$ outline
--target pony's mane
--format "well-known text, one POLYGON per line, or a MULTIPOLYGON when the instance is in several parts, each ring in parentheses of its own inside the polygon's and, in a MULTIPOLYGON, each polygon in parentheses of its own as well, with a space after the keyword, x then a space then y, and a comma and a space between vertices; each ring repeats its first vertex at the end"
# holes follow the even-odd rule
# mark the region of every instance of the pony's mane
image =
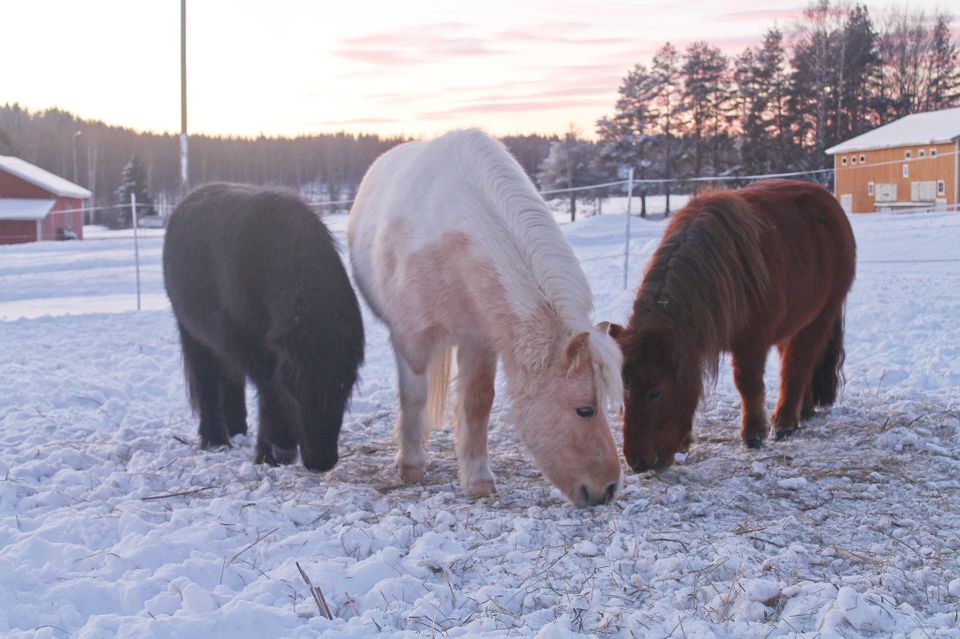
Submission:
POLYGON ((472 185, 500 216, 515 242, 518 254, 533 277, 534 284, 563 325, 569 337, 585 331, 590 331, 589 345, 598 401, 619 403, 622 399, 621 356, 616 342, 605 333, 591 329, 590 317, 593 310, 592 293, 580 264, 556 223, 552 213, 519 164, 502 144, 479 129, 465 129, 451 132, 438 139, 442 143, 451 145, 465 183, 472 185))
POLYGON ((681 361, 685 354, 699 353, 698 366, 704 379, 712 380, 716 377, 720 353, 729 346, 729 340, 744 326, 752 307, 762 300, 768 287, 769 279, 761 249, 761 240, 764 224, 751 210, 750 205, 734 191, 707 192, 691 200, 677 215, 668 228, 646 271, 633 310, 632 331, 649 327, 664 327, 674 331, 676 355, 681 361))
POLYGON ((593 309, 591 291, 577 259, 556 223, 550 210, 526 175, 522 168, 502 144, 478 129, 467 129, 452 132, 439 139, 456 145, 456 157, 464 180, 475 187, 492 205, 492 209, 500 214, 511 235, 516 239, 516 247, 549 305, 556 311, 564 325, 576 333, 589 327, 589 317, 593 309))

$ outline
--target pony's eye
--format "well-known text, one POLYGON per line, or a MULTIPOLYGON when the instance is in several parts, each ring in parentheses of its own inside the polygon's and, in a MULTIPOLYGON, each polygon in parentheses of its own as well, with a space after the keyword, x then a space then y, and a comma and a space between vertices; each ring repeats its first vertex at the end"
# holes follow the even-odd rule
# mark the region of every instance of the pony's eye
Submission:
POLYGON ((595 415, 596 411, 595 407, 590 405, 584 405, 576 408, 576 412, 580 417, 587 418, 591 417, 595 415))
POLYGON ((647 397, 648 401, 655 401, 659 399, 662 395, 662 391, 659 387, 648 392, 647 397))

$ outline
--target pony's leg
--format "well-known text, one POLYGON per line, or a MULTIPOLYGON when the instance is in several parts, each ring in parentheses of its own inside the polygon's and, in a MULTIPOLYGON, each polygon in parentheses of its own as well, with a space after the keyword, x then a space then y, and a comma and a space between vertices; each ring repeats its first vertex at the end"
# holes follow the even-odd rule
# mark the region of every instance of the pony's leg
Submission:
POLYGON ((780 440, 790 437, 798 428, 806 399, 810 394, 810 404, 806 406, 812 415, 812 397, 811 382, 814 368, 825 349, 834 324, 834 317, 822 315, 788 340, 781 353, 781 380, 778 401, 772 418, 774 439, 780 440))
POLYGON ((742 412, 741 437, 746 447, 756 449, 761 448, 768 433, 765 410, 765 391, 763 379, 766 355, 766 350, 753 346, 733 351, 734 380, 742 399, 742 412))
POLYGON ((298 418, 295 402, 281 382, 281 377, 278 371, 270 367, 271 372, 258 374, 254 379, 258 390, 259 422, 255 461, 272 465, 292 463, 296 459, 297 449, 297 442, 293 425, 293 420, 298 418))
POLYGON ((804 393, 800 411, 800 420, 803 421, 813 417, 815 413, 815 404, 813 396, 812 384, 808 384, 804 393))
POLYGON ((201 449, 217 446, 229 446, 229 440, 225 426, 220 401, 220 386, 225 378, 223 368, 212 351, 193 338, 184 328, 180 326, 181 341, 184 363, 191 403, 200 417, 199 432, 201 449))
POLYGON ((244 380, 225 379, 221 382, 220 391, 220 399, 227 430, 230 436, 247 433, 247 413, 246 409, 244 380))
POLYGON ((418 374, 410 366, 399 349, 394 346, 398 371, 400 401, 400 409, 396 429, 399 450, 396 459, 397 466, 404 481, 412 483, 419 482, 423 474, 426 458, 424 443, 427 428, 424 412, 428 391, 426 370, 418 374))
POLYGON ((494 382, 497 358, 496 351, 483 344, 475 343, 465 343, 457 346, 458 370, 457 404, 455 412, 454 433, 461 486, 466 494, 473 497, 487 496, 495 492, 494 479, 489 467, 487 447, 489 416, 494 397, 494 382))

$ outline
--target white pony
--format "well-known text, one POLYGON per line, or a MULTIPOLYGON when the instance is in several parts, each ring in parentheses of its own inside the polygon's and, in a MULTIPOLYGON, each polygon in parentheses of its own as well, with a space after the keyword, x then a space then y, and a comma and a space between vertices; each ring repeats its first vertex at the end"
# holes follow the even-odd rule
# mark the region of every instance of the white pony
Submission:
POLYGON ((431 141, 402 144, 379 157, 364 177, 349 218, 348 239, 355 280, 370 307, 389 327, 398 369, 401 407, 397 427, 399 446, 397 464, 404 480, 418 482, 424 470, 428 415, 436 425, 445 415, 453 346, 457 353, 458 383, 454 427, 460 482, 468 496, 485 496, 495 491, 487 453, 487 434, 498 356, 502 358, 512 404, 509 417, 542 472, 576 505, 603 503, 614 499, 621 482, 621 466, 604 411, 605 403, 622 401, 620 349, 604 329, 591 327, 592 293, 578 262, 546 205, 517 162, 500 143, 479 130, 461 130, 431 141))

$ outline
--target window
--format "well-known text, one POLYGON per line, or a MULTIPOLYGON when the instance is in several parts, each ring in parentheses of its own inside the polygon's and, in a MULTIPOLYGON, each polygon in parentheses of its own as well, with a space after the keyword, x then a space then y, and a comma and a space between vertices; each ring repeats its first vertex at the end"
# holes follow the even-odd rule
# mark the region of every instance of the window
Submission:
POLYGON ((926 154, 925 155, 925 150, 922 149, 918 151, 918 158, 924 158, 926 154))
POLYGON ((912 158, 912 151, 908 150, 904 152, 904 158, 909 160, 910 159, 912 158))
POLYGON ((909 164, 903 164, 902 167, 902 177, 909 177, 909 164))
POLYGON ((874 182, 868 182, 867 185, 867 191, 869 196, 874 196, 875 194, 875 186, 874 182))
POLYGON ((938 180, 937 183, 937 195, 941 196, 945 195, 945 181, 943 180, 938 180))
POLYGON ((929 152, 929 154, 931 158, 936 157, 938 152, 936 148, 931 148, 929 152))
POLYGON ((842 166, 847 166, 848 162, 848 159, 845 155, 843 158, 842 156, 841 162, 842 166))
POLYGON ((863 154, 861 154, 859 160, 861 165, 865 164, 865 155, 863 154))
POLYGON ((856 156, 851 156, 850 159, 851 164, 854 165, 856 164, 856 156))

